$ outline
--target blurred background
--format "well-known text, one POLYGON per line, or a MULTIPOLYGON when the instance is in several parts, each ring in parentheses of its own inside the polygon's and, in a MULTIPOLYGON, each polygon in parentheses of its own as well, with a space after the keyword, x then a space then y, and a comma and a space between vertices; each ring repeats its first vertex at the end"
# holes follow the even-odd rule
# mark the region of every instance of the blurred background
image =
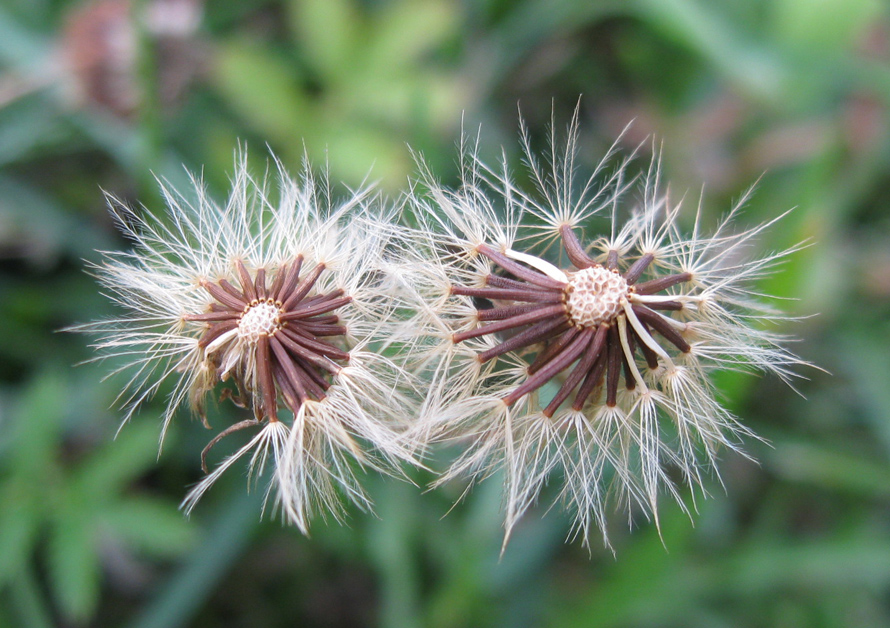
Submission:
MULTIPOLYGON (((890 13, 880 0, 97 0, 0 0, 0 627, 92 626, 133 628, 278 626, 381 627, 890 626, 890 65, 890 13), (705 500, 697 497, 692 520, 665 499, 660 511, 663 538, 642 518, 628 531, 625 515, 615 514, 610 533, 615 551, 565 542, 570 522, 555 509, 528 513, 501 559, 500 482, 484 482, 443 519, 462 486, 426 493, 403 482, 367 477, 379 518, 352 511, 345 526, 317 519, 310 539, 274 520, 259 521, 260 497, 246 493, 243 473, 228 473, 187 521, 176 508, 188 487, 201 477, 199 456, 209 434, 184 412, 157 458, 162 394, 116 435, 122 413, 113 405, 122 381, 102 379, 113 364, 72 366, 92 356, 87 338, 57 330, 114 313, 84 268, 102 250, 128 247, 109 222, 102 190, 157 212, 164 211, 153 176, 184 184, 187 171, 201 172, 218 199, 226 195, 236 147, 244 143, 259 170, 274 150, 295 171, 304 152, 350 186, 369 178, 395 196, 414 168, 408 146, 423 153, 444 182, 456 183, 459 130, 482 128, 482 154, 496 156, 502 144, 518 166, 518 106, 541 146, 552 112, 562 128, 580 98, 583 166, 591 169, 631 119, 621 144, 628 151, 650 136, 664 143, 665 180, 694 207, 703 188, 708 220, 713 221, 756 181, 758 187, 740 222, 750 225, 797 206, 760 244, 766 252, 811 239, 762 290, 787 297, 798 353, 831 373, 807 370, 798 395, 774 379, 721 373, 718 382, 727 404, 771 444, 749 443, 760 465, 727 454, 705 500)), ((219 424, 238 415, 222 404, 219 424)), ((646 142, 635 168, 646 167, 646 142)))

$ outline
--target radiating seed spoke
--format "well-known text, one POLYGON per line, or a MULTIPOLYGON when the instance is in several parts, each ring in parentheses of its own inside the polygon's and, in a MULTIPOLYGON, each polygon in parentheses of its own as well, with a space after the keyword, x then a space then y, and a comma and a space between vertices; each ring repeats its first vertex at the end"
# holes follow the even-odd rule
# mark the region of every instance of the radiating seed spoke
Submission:
POLYGON ((288 311, 299 303, 308 293, 312 288, 325 268, 324 263, 319 263, 310 274, 303 279, 283 303, 282 309, 288 311))
POLYGON ((515 305, 477 310, 476 319, 481 322, 501 320, 514 316, 535 310, 541 307, 539 304, 533 304, 529 305, 515 305))
POLYGON ((334 374, 338 373, 341 369, 341 367, 327 358, 294 341, 291 335, 284 333, 287 330, 281 330, 280 334, 276 334, 279 338, 280 342, 287 348, 289 352, 301 358, 334 374))
POLYGON ((487 245, 484 244, 478 247, 479 252, 485 255, 504 269, 518 278, 539 286, 550 289, 561 290, 566 286, 563 283, 535 270, 526 267, 487 245))
POLYGON ((631 307, 638 318, 656 331, 683 353, 687 353, 692 349, 689 344, 676 329, 667 322, 662 316, 646 307, 635 305, 631 307))
POLYGON ((335 314, 330 314, 328 315, 311 317, 307 319, 304 319, 300 324, 304 326, 308 324, 327 325, 336 325, 339 321, 339 316, 335 314))
POLYGON ((562 237, 562 242, 571 263, 578 269, 589 268, 595 266, 596 262, 589 257, 585 251, 578 238, 570 226, 566 225, 562 225, 559 230, 562 237))
POLYGON ((638 284, 635 291, 637 294, 646 295, 655 294, 680 283, 684 283, 690 281, 692 277, 691 273, 685 272, 651 280, 638 284))
POLYGON ((267 292, 268 297, 274 301, 277 300, 279 292, 282 288, 285 277, 290 267, 290 264, 283 264, 275 274, 275 277, 270 287, 267 292))
POLYGON ((240 312, 236 312, 229 309, 217 312, 210 312, 199 314, 188 314, 183 317, 184 320, 192 322, 217 322, 228 321, 236 319, 240 316, 240 312))
POLYGON ((560 336, 548 344, 543 350, 539 352, 534 361, 527 369, 528 374, 533 374, 554 357, 563 350, 565 346, 571 342, 577 334, 581 332, 581 328, 573 325, 560 336))
POLYGON ((535 374, 531 376, 504 398, 504 404, 511 405, 521 397, 538 389, 576 360, 587 344, 587 338, 582 334, 567 346, 565 350, 548 363, 535 374))
POLYGON ((215 283, 223 290, 234 298, 246 305, 250 301, 245 297, 244 293, 225 279, 221 279, 215 283))
POLYGON ((315 339, 312 334, 306 332, 298 327, 283 327, 280 332, 295 342, 300 344, 310 350, 333 359, 347 360, 349 356, 347 352, 340 349, 329 343, 315 339))
POLYGON ((654 255, 650 253, 646 253, 632 264, 624 274, 623 276, 625 280, 629 285, 633 285, 642 275, 654 259, 654 255))
POLYGON ((272 359, 270 353, 270 340, 268 336, 262 335, 257 339, 256 350, 256 366, 263 411, 264 416, 270 421, 277 421, 277 396, 272 373, 272 359))
POLYGON ((287 270, 281 286, 277 292, 273 291, 271 296, 277 301, 283 301, 286 297, 292 293, 299 280, 303 259, 302 255, 298 256, 287 270))
POLYGON ((492 358, 527 346, 548 339, 561 332, 561 329, 567 329, 570 324, 565 318, 554 317, 553 319, 542 321, 520 332, 496 346, 478 354, 478 358, 481 362, 485 362, 492 358))
POLYGON ((492 287, 508 289, 515 289, 539 291, 549 292, 553 290, 529 284, 527 282, 519 281, 498 275, 490 274, 485 277, 485 282, 487 286, 492 287))
POLYGON ((211 326, 202 336, 199 340, 198 346, 202 348, 206 347, 215 340, 224 334, 237 328, 238 324, 236 320, 228 320, 211 326))
POLYGON ((237 272, 239 276, 239 282, 241 286, 241 290, 248 302, 253 301, 257 299, 257 294, 255 290, 254 284, 246 268, 241 260, 236 260, 235 264, 237 272))
POLYGON ((276 381, 283 397, 285 406, 289 408, 292 412, 296 414, 301 406, 302 402, 299 395, 282 367, 277 362, 273 370, 276 381))
POLYGON ((296 395, 300 403, 305 402, 308 398, 307 388, 302 374, 298 372, 293 362, 282 344, 277 337, 273 336, 270 340, 272 350, 277 358, 278 363, 296 395))
POLYGON ((518 290, 491 288, 468 288, 460 286, 452 286, 451 293, 457 295, 498 300, 510 300, 524 302, 557 303, 565 300, 565 293, 561 291, 550 291, 518 290))
POLYGON ((347 332, 347 327, 340 325, 318 324, 313 323, 301 322, 301 328, 317 337, 324 337, 345 335, 347 332))
MULTIPOLYGON (((659 365, 657 354, 643 342, 638 342, 637 344, 643 354, 648 366, 651 370, 657 369, 659 365)), ((645 322, 641 321, 641 323, 646 331, 651 334, 651 329, 645 322)), ((636 335, 636 332, 631 332, 635 335, 636 335)), ((636 336, 638 340, 640 338, 636 336)))
POLYGON ((255 278, 254 285, 258 300, 262 300, 266 299, 265 272, 265 268, 258 268, 255 278))
MULTIPOLYGON (((331 387, 331 383, 318 371, 318 368, 309 361, 295 355, 294 361, 317 385, 322 391, 326 391, 331 387)), ((324 393, 318 399, 320 400, 324 398, 324 393)))
POLYGON ((578 385, 593 365, 603 348, 608 330, 607 326, 602 325, 596 328, 587 328, 581 333, 587 338, 584 342, 585 346, 580 359, 557 393, 542 413, 550 418, 558 408, 578 385))
MULTIPOLYGON (((626 390, 633 391, 636 387, 636 381, 628 356, 622 353, 623 370, 626 390)), ((637 337, 635 332, 631 329, 629 329, 627 335, 627 340, 629 347, 629 352, 632 357, 636 354, 636 341, 637 337)))
POLYGON ((297 309, 285 313, 280 316, 281 320, 286 321, 312 317, 319 314, 323 314, 339 308, 351 302, 353 297, 347 296, 319 302, 309 307, 297 309))
POLYGON ((219 285, 204 281, 201 285, 209 292, 212 297, 222 304, 236 311, 240 312, 247 307, 247 301, 244 301, 242 297, 236 297, 225 290, 219 285))
MULTIPOLYGON (((325 398, 325 393, 326 387, 322 387, 319 381, 311 375, 318 372, 315 368, 299 360, 293 362, 295 368, 302 378, 310 395, 319 401, 325 398)), ((325 380, 321 379, 322 383, 325 380)))
POLYGON ((329 294, 324 294, 305 298, 300 301, 297 305, 298 307, 303 308, 311 306, 328 299, 333 297, 329 294))
POLYGON ((503 331, 529 324, 556 316, 561 317, 565 317, 565 307, 562 305, 552 305, 554 306, 544 307, 485 325, 473 330, 469 330, 453 334, 452 341, 458 343, 471 338, 503 331))
POLYGON ((647 307, 653 310, 678 311, 682 310, 684 308, 684 304, 679 301, 661 301, 663 302, 646 303, 646 307, 647 307))
POLYGON ((345 292, 343 289, 336 289, 327 293, 326 293, 304 298, 297 304, 296 309, 301 310, 305 308, 336 299, 336 298, 344 296, 345 292))
POLYGON ((615 407, 617 403, 617 394, 619 383, 623 349, 620 344, 617 326, 613 326, 609 328, 607 347, 606 380, 607 393, 606 398, 606 402, 609 407, 615 407))
POLYGON ((606 346, 601 350, 593 366, 588 372, 577 393, 572 405, 573 410, 578 411, 582 409, 586 401, 595 389, 602 384, 603 375, 607 364, 606 346))

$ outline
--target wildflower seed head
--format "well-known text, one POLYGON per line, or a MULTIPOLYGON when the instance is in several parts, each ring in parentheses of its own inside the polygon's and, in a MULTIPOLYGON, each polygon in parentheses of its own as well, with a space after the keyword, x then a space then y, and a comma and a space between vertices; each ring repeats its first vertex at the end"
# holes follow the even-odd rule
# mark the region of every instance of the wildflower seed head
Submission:
POLYGON ((280 327, 280 318, 281 310, 271 298, 257 303, 252 303, 244 312, 238 324, 238 335, 251 343, 256 343, 260 336, 272 336, 280 327))
POLYGON ((622 301, 626 299, 628 294, 628 282, 616 271, 608 270, 598 265, 590 268, 585 268, 571 275, 566 287, 568 315, 576 326, 593 327, 612 320, 622 309, 622 301))
POLYGON ((751 258, 751 243, 778 218, 744 231, 731 226, 745 198, 708 234, 700 213, 694 213, 691 233, 684 233, 678 220, 681 207, 662 192, 660 156, 656 155, 642 178, 642 200, 624 220, 622 206, 631 182, 624 168, 608 169, 603 161, 586 181, 577 181, 578 116, 571 121, 563 155, 553 134, 549 154, 542 161, 523 129, 523 147, 532 191, 513 178, 511 164, 486 165, 471 152, 460 190, 452 193, 427 176, 423 182, 432 192, 416 202, 417 214, 432 213, 418 246, 428 245, 441 260, 416 289, 431 292, 429 335, 441 339, 429 363, 433 381, 423 415, 424 429, 436 439, 466 438, 472 442, 439 482, 463 476, 474 481, 503 470, 506 535, 554 474, 564 479, 560 496, 574 516, 576 529, 586 542, 592 529, 599 526, 605 538, 606 504, 612 500, 627 511, 639 508, 657 518, 656 504, 663 493, 681 501, 677 478, 705 490, 705 479, 725 449, 739 450, 743 439, 754 435, 717 401, 708 373, 727 368, 769 371, 787 380, 794 377, 794 366, 807 364, 781 346, 782 336, 762 330, 759 322, 782 320, 781 314, 764 303, 752 282, 764 277, 795 249, 751 258), (611 226, 602 234, 593 233, 593 216, 611 216, 611 226), (507 230, 515 236, 505 244, 489 236, 507 230), (442 201, 461 198, 460 214, 442 201), (570 262, 559 270, 552 265, 560 259, 570 262))
POLYGON ((262 475, 265 463, 273 467, 269 494, 282 516, 305 532, 313 513, 341 515, 344 497, 366 510, 370 505, 355 472, 359 466, 397 474, 399 460, 412 461, 414 444, 402 435, 411 402, 403 392, 413 381, 394 352, 378 353, 392 342, 399 325, 394 314, 402 305, 385 252, 402 248, 392 221, 396 208, 386 209, 369 189, 353 190, 342 202, 333 199, 326 176, 319 181, 307 165, 297 180, 278 167, 277 178, 256 178, 248 171, 246 156, 238 156, 231 194, 224 204, 212 200, 200 180, 193 179, 194 188, 181 192, 161 183, 167 206, 163 216, 130 209, 111 198, 118 224, 136 243, 135 250, 108 254, 95 271, 114 300, 128 311, 111 319, 80 326, 79 331, 96 333, 105 356, 123 360, 131 378, 121 399, 130 412, 172 383, 164 419, 165 430, 180 406, 188 404, 207 427, 220 428, 201 454, 201 465, 207 473, 215 444, 240 429, 254 432, 253 438, 209 473, 188 495, 183 506, 188 512, 215 481, 239 459, 248 458, 254 481, 262 475), (240 420, 217 426, 225 416, 205 417, 210 395, 237 405, 240 420))

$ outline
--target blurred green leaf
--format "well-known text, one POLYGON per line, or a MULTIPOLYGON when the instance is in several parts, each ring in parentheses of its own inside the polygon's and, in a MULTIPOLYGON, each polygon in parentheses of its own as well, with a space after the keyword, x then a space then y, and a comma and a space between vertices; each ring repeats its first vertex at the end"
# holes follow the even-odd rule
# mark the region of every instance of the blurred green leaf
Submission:
POLYGON ((92 617, 98 603, 101 579, 101 550, 104 543, 115 540, 139 551, 158 556, 174 556, 186 549, 191 541, 191 530, 173 504, 152 498, 128 496, 128 486, 153 463, 157 452, 157 425, 143 422, 125 429, 119 440, 71 457, 63 454, 66 441, 62 432, 63 422, 72 411, 67 404, 71 398, 70 383, 60 372, 49 370, 37 377, 23 393, 10 423, 3 425, 4 476, 0 476, 0 573, 0 585, 7 583, 34 559, 36 540, 47 537, 46 549, 39 554, 46 562, 51 592, 65 618, 81 623, 92 617))
POLYGON ((639 17, 680 45, 690 48, 727 75, 734 83, 754 97, 766 102, 777 103, 789 97, 789 87, 792 78, 778 52, 765 46, 757 46, 733 23, 724 19, 718 4, 689 0, 636 0, 631 4, 637 9, 639 17))
POLYGON ((107 443, 84 461, 72 478, 73 488, 82 494, 101 503, 108 497, 116 495, 135 479, 145 472, 156 460, 158 453, 159 426, 149 421, 137 421, 121 427, 114 442, 107 443))
POLYGON ((47 560, 52 589, 63 613, 66 617, 80 623, 92 616, 98 602, 99 589, 100 567, 96 535, 98 531, 85 515, 76 506, 54 513, 55 524, 49 537, 47 560))
POLYGON ((45 518, 51 516, 57 501, 55 493, 56 483, 56 448, 59 437, 60 419, 64 404, 65 388, 60 373, 53 371, 46 371, 36 378, 22 392, 13 415, 2 425, 2 456, 0 464, 5 473, 0 478, 0 567, 0 586, 25 568, 25 562, 30 559, 36 541, 43 528, 45 518))
MULTIPOLYGON (((15 624, 7 624, 11 627, 25 626, 27 628, 52 628, 53 624, 50 610, 40 592, 36 576, 30 566, 26 565, 20 570, 11 586, 11 596, 19 622, 15 624)), ((4 615, 0 615, 1 622, 4 615)))
POLYGON ((16 102, 9 103, 0 109, 0 167, 21 160, 31 154, 39 155, 47 149, 63 142, 70 137, 70 131, 59 117, 57 112, 46 98, 23 98, 16 102))
POLYGON ((768 453, 767 466, 774 472, 785 480, 795 482, 804 482, 854 495, 858 494, 873 498, 890 497, 890 466, 885 462, 871 459, 860 452, 843 452, 834 448, 817 446, 810 443, 773 439, 773 449, 768 453))
POLYGON ((864 29, 876 19, 882 9, 881 4, 878 0, 775 0, 770 6, 777 35, 784 44, 790 45, 808 54, 815 53, 826 56, 851 48, 861 36, 864 29))
POLYGON ((298 85, 299 76, 293 63, 275 54, 259 42, 235 39, 220 44, 217 55, 213 78, 217 87, 236 112, 244 118, 248 125, 274 143, 291 142, 290 153, 298 154, 303 150, 298 140, 302 135, 310 139, 314 134, 316 123, 308 103, 298 85))
POLYGON ((839 338, 840 348, 840 365, 850 381, 852 392, 865 411, 864 418, 870 428, 870 432, 881 442, 886 457, 890 460, 890 388, 887 384, 886 374, 890 371, 890 356, 886 348, 886 343, 890 337, 890 329, 886 325, 877 327, 866 322, 850 329, 839 338))
POLYGON ((304 48, 310 64, 326 77, 341 77, 351 72, 357 45, 357 38, 367 33, 366 25, 360 19, 357 3, 352 0, 289 0, 289 11, 292 28, 299 38, 298 44, 304 48))
POLYGON ((168 501, 143 496, 123 499, 107 507, 100 516, 102 522, 112 531, 115 536, 131 547, 148 555, 163 557, 175 557, 191 547, 195 539, 196 529, 180 512, 172 508, 168 501))
POLYGON ((406 72, 410 74, 411 69, 420 67, 424 56, 432 53, 444 44, 447 39, 454 36, 455 27, 459 23, 455 4, 441 0, 401 0, 385 4, 377 17, 371 40, 363 62, 376 69, 379 73, 393 74, 397 72, 406 72))
POLYGON ((239 493, 223 506, 213 519, 206 535, 154 598, 130 624, 131 628, 176 628, 187 625, 212 591, 214 586, 226 575, 227 570, 245 549, 252 533, 256 530, 258 521, 257 514, 263 499, 262 490, 249 493, 239 493))
POLYGON ((9 425, 4 425, 5 436, 3 447, 9 459, 8 465, 12 473, 23 479, 32 478, 38 481, 46 476, 47 469, 52 465, 65 403, 66 387, 61 374, 56 371, 49 370, 40 374, 23 390, 9 425))
POLYGON ((106 235, 96 231, 85 221, 74 216, 69 210, 41 191, 0 173, 0 242, 15 243, 22 246, 35 257, 52 259, 64 252, 76 259, 95 257, 95 250, 112 248, 110 239, 106 235))
POLYGON ((369 554, 380 572, 382 591, 380 622, 385 628, 418 628, 423 625, 421 612, 418 567, 415 563, 415 553, 419 543, 417 536, 419 511, 418 498, 412 487, 405 483, 389 481, 378 483, 377 500, 378 508, 385 512, 398 510, 403 516, 375 520, 370 526, 368 538, 369 554))
POLYGON ((51 44, 49 38, 41 36, 22 26, 12 13, 7 11, 4 7, 0 7, 0 60, 19 66, 23 70, 21 74, 28 76, 44 76, 49 70, 47 58, 51 51, 51 44))
MULTIPOLYGON (((737 549, 732 558, 726 562, 722 577, 716 573, 708 581, 712 594, 725 589, 746 593, 768 594, 782 587, 807 587, 815 590, 836 589, 851 591, 863 587, 882 589, 890 584, 890 546, 886 539, 863 533, 857 538, 841 538, 817 540, 810 542, 788 542, 773 545, 763 541, 737 549)), ((720 571, 720 565, 713 565, 712 572, 720 571)))
POLYGON ((619 548, 613 564, 606 567, 596 588, 570 602, 559 595, 560 601, 552 605, 553 621, 548 625, 567 628, 576 626, 597 627, 656 624, 660 621, 670 626, 678 615, 682 618, 684 609, 693 607, 695 598, 699 593, 700 583, 694 573, 683 567, 693 540, 693 530, 687 516, 674 507, 661 513, 661 531, 651 525, 635 533, 631 546, 619 548))
POLYGON ((0 587, 18 576, 24 569, 34 549, 39 531, 42 513, 35 508, 36 495, 21 496, 16 493, 17 486, 7 484, 0 495, 2 502, 0 506, 0 587))

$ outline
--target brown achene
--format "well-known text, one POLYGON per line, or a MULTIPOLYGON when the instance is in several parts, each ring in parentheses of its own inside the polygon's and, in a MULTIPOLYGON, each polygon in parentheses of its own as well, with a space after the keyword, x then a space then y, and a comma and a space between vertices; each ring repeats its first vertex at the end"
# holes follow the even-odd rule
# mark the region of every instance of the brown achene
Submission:
POLYGON ((495 301, 495 307, 477 310, 478 328, 453 334, 455 344, 471 338, 508 331, 515 333, 477 356, 482 363, 509 352, 537 346, 537 354, 527 370, 528 378, 503 398, 505 404, 512 405, 522 397, 538 389, 574 364, 555 395, 543 411, 549 418, 575 392, 572 409, 580 410, 595 391, 598 398, 605 380, 606 405, 616 406, 622 370, 625 388, 632 391, 641 382, 635 358, 639 350, 649 369, 656 369, 667 354, 651 337, 654 331, 681 352, 688 353, 691 347, 683 335, 683 326, 656 311, 678 311, 684 306, 678 301, 634 302, 633 295, 652 295, 693 279, 690 273, 677 273, 637 283, 655 258, 647 253, 632 262, 622 274, 619 270, 621 260, 618 251, 609 251, 602 265, 589 256, 570 227, 563 226, 560 231, 563 246, 575 270, 566 271, 569 281, 561 281, 517 261, 485 244, 476 249, 512 277, 488 274, 485 288, 451 286, 451 294, 495 301))
POLYGON ((325 267, 323 263, 318 264, 301 279, 302 255, 291 261, 280 266, 271 285, 267 287, 265 269, 259 268, 253 278, 240 260, 235 262, 240 288, 223 279, 213 282, 205 280, 200 285, 215 299, 207 313, 185 316, 188 321, 204 322, 209 325, 197 343, 215 363, 220 380, 228 378, 229 372, 224 370, 230 351, 238 351, 237 362, 253 360, 255 364, 256 382, 243 381, 243 368, 234 368, 234 379, 240 391, 248 391, 256 418, 233 425, 214 438, 202 454, 202 463, 207 452, 220 439, 234 431, 264 421, 277 422, 279 394, 286 407, 296 414, 305 401, 324 399, 331 385, 330 378, 342 368, 337 362, 349 361, 348 352, 322 338, 343 336, 347 333, 334 311, 350 302, 351 298, 341 288, 322 294, 310 295, 325 267))

